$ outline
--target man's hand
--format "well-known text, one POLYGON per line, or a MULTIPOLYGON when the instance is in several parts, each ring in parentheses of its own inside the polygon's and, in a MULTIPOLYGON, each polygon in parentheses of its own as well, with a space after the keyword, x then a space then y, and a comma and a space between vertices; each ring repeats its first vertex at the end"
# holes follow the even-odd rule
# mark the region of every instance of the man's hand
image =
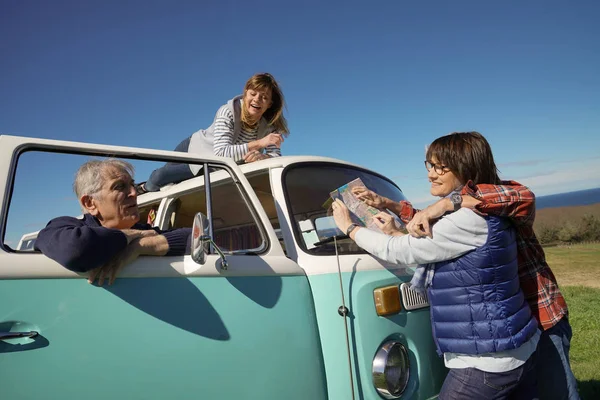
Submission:
POLYGON ((134 239, 119 253, 108 263, 89 272, 88 283, 93 283, 97 278, 99 287, 103 285, 105 279, 109 278, 109 285, 113 283, 117 275, 122 269, 122 268, 136 260, 141 255, 163 256, 169 252, 169 245, 165 236, 157 233, 153 230, 139 231, 147 234, 146 236, 134 239))
POLYGON ((431 230, 430 219, 422 211, 416 213, 411 221, 407 225, 406 223, 406 228, 409 234, 414 237, 432 237, 431 230))
POLYGON ((389 199, 379 195, 363 186, 356 186, 351 189, 351 193, 354 194, 356 198, 364 202, 365 204, 376 208, 382 210, 386 208, 386 205, 389 201, 389 199))
POLYGON ((373 221, 385 234, 393 236, 402 236, 406 233, 404 233, 396 227, 395 220, 393 216, 386 212, 381 212, 373 216, 373 221))
MULTIPOLYGON (((409 223, 405 226, 409 234, 414 237, 432 237, 431 227, 434 222, 448 212, 454 212, 454 207, 449 198, 444 198, 416 213, 409 223)), ((462 207, 465 208, 474 209, 481 201, 472 197, 467 195, 463 195, 462 207)))
POLYGON ((140 245, 140 239, 135 239, 128 244, 126 248, 119 253, 108 263, 89 272, 88 283, 92 284, 98 278, 98 286, 103 286, 105 279, 109 279, 108 284, 112 285, 117 275, 123 267, 137 259, 141 252, 142 248, 140 245))

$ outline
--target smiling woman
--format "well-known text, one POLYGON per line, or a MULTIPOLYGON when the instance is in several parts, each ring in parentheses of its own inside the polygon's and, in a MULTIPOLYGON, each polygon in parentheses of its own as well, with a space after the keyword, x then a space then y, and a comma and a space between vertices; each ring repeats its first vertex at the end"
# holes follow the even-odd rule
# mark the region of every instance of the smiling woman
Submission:
MULTIPOLYGON (((281 144, 289 133, 286 120, 283 114, 285 103, 284 97, 279 85, 273 76, 267 73, 253 75, 246 83, 243 94, 235 97, 219 108, 212 124, 209 128, 200 130, 183 140, 174 150, 202 155, 213 155, 232 158, 237 162, 253 162, 281 155, 281 144)), ((167 163, 166 165, 154 171, 146 182, 138 187, 140 192, 157 191, 162 187, 170 183, 176 183, 194 176, 200 171, 201 166, 175 163, 167 163)))
MULTIPOLYGON (((434 340, 449 372, 438 398, 477 399, 535 398, 537 394, 534 353, 541 335, 535 319, 519 285, 517 257, 517 245, 514 227, 508 219, 494 216, 482 216, 469 209, 456 207, 454 213, 441 216, 432 229, 432 237, 414 238, 394 228, 389 214, 382 212, 375 215, 376 225, 387 234, 378 233, 365 227, 353 226, 347 206, 338 199, 333 210, 336 225, 361 247, 378 258, 394 263, 409 264, 420 264, 411 281, 412 288, 422 292, 426 291, 431 306, 430 310, 434 340)), ((500 180, 489 143, 479 132, 457 132, 437 139, 428 147, 425 164, 431 186, 431 194, 440 197, 450 196, 453 204, 460 206, 462 198, 457 191, 470 180, 475 184, 499 184, 500 180)), ((371 193, 370 197, 373 202, 379 195, 371 193)), ((363 198, 368 190, 362 188, 363 198)))

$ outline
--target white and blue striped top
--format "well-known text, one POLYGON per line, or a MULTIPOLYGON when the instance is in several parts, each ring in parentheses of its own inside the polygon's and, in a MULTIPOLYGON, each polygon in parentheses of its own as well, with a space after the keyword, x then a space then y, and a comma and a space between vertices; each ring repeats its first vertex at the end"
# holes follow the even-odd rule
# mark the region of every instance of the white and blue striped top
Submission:
MULTIPOLYGON (((213 124, 214 144, 213 150, 215 155, 232 158, 236 161, 242 160, 248 151, 248 143, 252 141, 257 140, 258 126, 254 129, 250 131, 245 130, 242 128, 235 143, 233 142, 234 134, 234 118, 233 111, 227 105, 223 105, 219 109, 216 114, 213 124)), ((268 146, 263 152, 272 157, 281 156, 280 148, 273 146, 268 146)))

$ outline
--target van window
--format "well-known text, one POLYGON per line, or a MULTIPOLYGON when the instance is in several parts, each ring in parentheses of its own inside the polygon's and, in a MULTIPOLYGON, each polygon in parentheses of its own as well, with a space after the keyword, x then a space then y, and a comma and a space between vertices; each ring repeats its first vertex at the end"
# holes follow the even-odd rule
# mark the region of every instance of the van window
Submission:
MULTIPOLYGON (((11 197, 7 207, 0 215, 5 212, 4 230, 2 234, 2 244, 6 250, 20 252, 28 252, 35 251, 35 242, 39 231, 44 228, 51 219, 63 216, 68 216, 80 218, 84 215, 73 187, 76 171, 87 161, 105 159, 106 157, 45 151, 29 150, 19 155, 16 166, 14 176, 8 178, 12 181, 11 197)), ((162 198, 156 198, 146 201, 138 198, 140 217, 139 222, 157 226, 156 215, 162 198)), ((146 180, 152 171, 165 164, 161 161, 131 160, 123 159, 134 166, 134 179, 138 182, 146 180)))
MULTIPOLYGON (((283 173, 284 187, 290 214, 294 223, 294 231, 301 248, 309 253, 317 255, 329 255, 336 254, 332 236, 340 237, 346 235, 337 229, 331 213, 330 204, 330 192, 359 177, 369 189, 394 201, 405 200, 405 196, 395 184, 381 176, 355 168, 325 163, 312 163, 291 167, 283 173)), ((350 238, 337 240, 339 254, 348 254, 365 253, 350 238)))
MULTIPOLYGON (((235 181, 227 170, 220 168, 211 168, 211 190, 212 218, 214 230, 213 234, 214 240, 221 250, 227 252, 259 252, 266 249, 266 236, 259 225, 250 205, 240 186, 235 181)), ((175 228, 192 226, 195 214, 201 212, 207 215, 206 192, 203 185, 177 197, 170 210, 172 215, 166 215, 172 222, 171 227, 175 228)))
POLYGON ((287 255, 286 247, 281 231, 281 227, 277 212, 275 201, 271 188, 269 171, 262 171, 246 176, 249 181, 260 202, 262 207, 266 213, 273 228, 278 238, 280 244, 285 254, 287 255))

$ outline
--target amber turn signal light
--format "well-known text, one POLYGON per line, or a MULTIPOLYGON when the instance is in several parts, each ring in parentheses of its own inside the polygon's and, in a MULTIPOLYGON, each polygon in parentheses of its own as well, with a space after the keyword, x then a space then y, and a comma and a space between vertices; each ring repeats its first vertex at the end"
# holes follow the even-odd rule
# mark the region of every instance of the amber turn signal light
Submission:
POLYGON ((400 298, 399 287, 396 285, 384 287, 374 289, 374 300, 376 311, 378 316, 384 316, 399 313, 402 308, 400 298))

